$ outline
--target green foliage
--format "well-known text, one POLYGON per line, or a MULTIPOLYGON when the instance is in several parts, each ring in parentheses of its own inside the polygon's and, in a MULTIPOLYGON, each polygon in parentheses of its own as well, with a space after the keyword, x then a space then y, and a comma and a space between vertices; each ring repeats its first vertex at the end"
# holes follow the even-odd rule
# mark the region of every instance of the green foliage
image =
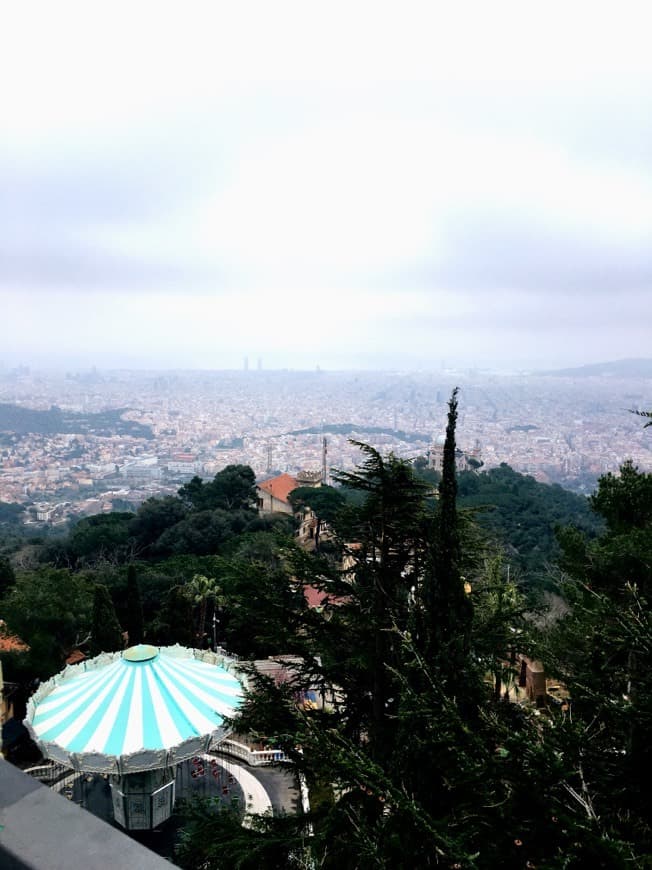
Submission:
POLYGON ((128 566, 127 577, 127 611, 126 630, 128 634, 129 644, 131 646, 142 643, 144 638, 143 611, 139 584, 136 570, 136 566, 133 563, 128 566))
POLYGON ((458 404, 456 387, 450 399, 443 455, 442 477, 439 486, 439 501, 437 515, 437 526, 424 580, 424 602, 426 613, 426 648, 429 656, 439 658, 439 671, 449 677, 458 672, 468 660, 472 607, 469 597, 465 594, 461 570, 461 540, 457 507, 456 451, 455 436, 458 404))
POLYGON ((186 586, 174 586, 166 593, 160 619, 152 629, 153 639, 164 646, 177 643, 190 648, 195 645, 195 634, 193 620, 194 607, 186 586))
POLYGON ((160 499, 150 498, 141 505, 137 512, 135 517, 131 516, 130 532, 136 539, 138 550, 147 552, 158 540, 165 531, 183 520, 186 512, 182 503, 175 497, 170 496, 160 499))
POLYGON ((243 827, 240 811, 222 807, 218 800, 205 799, 188 802, 182 807, 183 829, 175 854, 175 862, 185 870, 262 870, 285 870, 289 867, 308 868, 311 864, 301 859, 305 852, 305 833, 303 821, 297 817, 283 817, 274 819, 270 816, 258 816, 251 825, 243 827))
POLYGON ((503 545, 506 560, 518 569, 527 586, 536 585, 552 563, 560 556, 556 530, 562 527, 573 526, 593 537, 602 529, 603 525, 600 519, 592 510, 588 499, 570 492, 557 485, 541 484, 530 476, 520 474, 504 464, 485 472, 461 472, 458 477, 459 505, 461 509, 474 511, 475 519, 491 538, 503 545))
POLYGON ((605 533, 594 539, 566 529, 558 534, 562 549, 561 566, 574 577, 594 588, 616 594, 628 584, 636 586, 648 597, 652 589, 652 474, 642 473, 629 461, 622 465, 620 477, 610 473, 600 478, 597 491, 590 498, 592 506, 605 519, 607 526, 605 533))
POLYGON ((203 646, 207 645, 207 638, 205 635, 205 629, 208 601, 212 599, 214 608, 223 603, 222 590, 216 579, 208 577, 202 574, 194 574, 187 587, 187 592, 189 596, 194 603, 199 605, 199 615, 197 633, 197 646, 203 646))
MULTIPOLYGON (((466 519, 456 511, 453 461, 445 462, 437 507, 406 464, 364 446, 365 461, 359 471, 341 476, 350 490, 362 493, 361 505, 338 516, 337 530, 344 540, 355 541, 340 579, 332 577, 324 560, 293 565, 294 576, 341 596, 320 621, 304 613, 295 677, 282 686, 253 676, 251 693, 237 726, 273 738, 326 799, 319 802, 309 820, 313 834, 309 841, 314 866, 374 868, 459 867, 626 867, 636 861, 630 842, 645 845, 647 835, 641 808, 651 801, 642 771, 648 763, 642 722, 649 721, 649 678, 635 656, 639 693, 616 702, 632 669, 631 648, 650 651, 647 609, 641 600, 625 614, 628 630, 604 609, 563 645, 593 676, 593 695, 585 707, 574 701, 572 719, 563 710, 544 717, 501 698, 513 654, 533 651, 523 599, 499 557, 474 570, 471 592, 465 591, 463 569, 480 560, 467 553, 466 519), (591 747, 599 686, 609 676, 615 689, 601 708, 612 711, 591 747), (305 710, 295 704, 297 693, 308 684, 331 700, 323 710, 305 710), (611 733, 626 735, 638 749, 638 775, 626 760, 611 733), (598 668, 590 657, 601 629, 612 652, 598 668), (641 728, 624 729, 619 715, 635 705, 641 728), (607 807, 608 783, 623 785, 607 807), (628 779, 635 783, 636 794, 627 800, 623 786, 628 779), (481 688, 485 673, 492 674, 492 690, 481 688), (617 806, 633 815, 619 821, 617 806), (605 772, 599 775, 596 756, 601 756, 605 772), (602 815, 593 805, 603 795, 602 815)), ((454 456, 456 394, 449 405, 448 454, 454 456)))
POLYGON ((581 772, 581 793, 606 835, 615 840, 629 842, 638 854, 652 856, 652 828, 648 811, 652 803, 652 788, 646 772, 652 762, 648 731, 652 717, 652 619, 649 605, 652 576, 652 514, 650 503, 652 475, 640 473, 627 461, 618 478, 610 474, 601 478, 592 502, 607 520, 607 531, 598 540, 588 541, 576 533, 563 534, 565 576, 559 588, 568 610, 540 641, 547 663, 571 693, 573 717, 583 730, 576 754, 576 769, 581 772))
POLYGON ((240 530, 245 527, 246 522, 239 521, 239 515, 220 509, 193 512, 184 519, 162 533, 152 549, 158 555, 179 555, 191 553, 198 555, 208 555, 218 553, 227 542, 232 539, 235 533, 234 527, 240 526, 240 530))
POLYGON ((121 628, 118 622, 114 606, 108 589, 100 584, 96 584, 94 590, 90 647, 92 655, 97 655, 103 652, 111 652, 121 649, 123 645, 121 628))
POLYGON ((502 557, 498 556, 487 561, 482 572, 474 581, 470 594, 474 604, 473 645, 476 656, 482 664, 483 671, 492 675, 494 683, 494 701, 500 700, 502 690, 515 675, 513 665, 517 653, 527 654, 532 646, 529 637, 529 623, 525 620, 526 605, 524 597, 505 569, 502 557))
POLYGON ((221 560, 219 574, 225 602, 224 612, 220 616, 220 629, 227 648, 245 658, 261 658, 295 651, 303 645, 299 633, 302 615, 306 607, 302 589, 291 577, 291 557, 295 547, 291 539, 278 538, 270 533, 256 533, 244 537, 235 551, 227 558, 221 560))
POLYGON ((220 509, 225 510, 250 511, 254 510, 256 503, 256 497, 255 476, 253 471, 248 465, 229 465, 216 474, 212 482, 204 483, 197 475, 187 484, 180 488, 179 495, 186 508, 199 511, 220 509))
POLYGON ((133 543, 130 532, 130 526, 134 515, 130 513, 109 513, 85 517, 74 526, 68 537, 66 548, 70 560, 73 564, 85 562, 89 563, 105 560, 115 562, 123 562, 130 555, 133 543))
POLYGON ((46 678, 59 670, 70 651, 87 637, 91 627, 91 618, 93 591, 87 580, 66 570, 44 568, 31 572, 18 572, 16 583, 3 602, 3 616, 10 630, 24 640, 31 647, 28 656, 30 672, 35 676, 46 678))
POLYGON ((622 465, 619 475, 607 474, 600 479, 597 492, 590 497, 592 508, 605 519, 610 532, 616 533, 633 529, 643 529, 650 526, 652 519, 652 475, 639 473, 632 461, 628 460, 622 465))
POLYGON ((0 501, 0 525, 17 526, 21 523, 21 517, 24 510, 24 506, 20 504, 0 501))
POLYGON ((288 498, 294 509, 304 506, 310 507, 321 520, 330 523, 335 521, 345 501, 344 497, 338 489, 325 485, 318 487, 298 487, 290 493, 288 498))
POLYGON ((9 559, 3 556, 0 556, 0 601, 15 584, 15 573, 9 559))

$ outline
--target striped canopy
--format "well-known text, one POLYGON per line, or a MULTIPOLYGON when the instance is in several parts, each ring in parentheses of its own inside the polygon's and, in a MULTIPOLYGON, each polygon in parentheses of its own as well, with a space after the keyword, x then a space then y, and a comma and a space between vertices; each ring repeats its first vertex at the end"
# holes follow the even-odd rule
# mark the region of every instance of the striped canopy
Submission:
MULTIPOLYGON (((223 666, 216 663, 221 657, 180 647, 162 648, 140 645, 120 653, 105 655, 70 668, 41 687, 29 704, 26 724, 46 755, 80 770, 122 773, 168 766, 206 749, 209 744, 226 736, 223 718, 232 715, 242 701, 242 683, 223 666)), ((222 660, 222 665, 232 664, 222 660)))

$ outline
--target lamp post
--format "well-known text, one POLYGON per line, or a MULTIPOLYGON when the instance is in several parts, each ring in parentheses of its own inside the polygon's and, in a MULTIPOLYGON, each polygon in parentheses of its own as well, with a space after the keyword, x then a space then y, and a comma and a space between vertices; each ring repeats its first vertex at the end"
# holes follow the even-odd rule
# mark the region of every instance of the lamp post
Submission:
POLYGON ((215 653, 217 648, 216 641, 216 631, 217 619, 215 610, 214 609, 212 621, 213 633, 213 650, 215 653))

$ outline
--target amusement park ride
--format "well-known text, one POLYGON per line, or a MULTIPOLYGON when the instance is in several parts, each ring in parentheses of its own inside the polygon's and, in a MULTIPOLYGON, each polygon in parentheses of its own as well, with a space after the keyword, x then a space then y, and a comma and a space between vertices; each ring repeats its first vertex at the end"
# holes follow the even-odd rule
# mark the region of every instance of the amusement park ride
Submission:
MULTIPOLYGON (((202 755, 229 735, 223 720, 233 715, 242 701, 244 678, 236 674, 234 661, 216 653, 179 647, 158 647, 143 644, 115 653, 106 653, 67 668, 40 687, 29 701, 25 723, 33 738, 47 758, 85 774, 101 774, 110 779, 114 817, 127 830, 147 830, 158 826, 172 814, 175 800, 175 773, 180 763, 192 758, 194 776, 205 776, 202 755)), ((209 765, 211 774, 218 777, 217 767, 209 765)))

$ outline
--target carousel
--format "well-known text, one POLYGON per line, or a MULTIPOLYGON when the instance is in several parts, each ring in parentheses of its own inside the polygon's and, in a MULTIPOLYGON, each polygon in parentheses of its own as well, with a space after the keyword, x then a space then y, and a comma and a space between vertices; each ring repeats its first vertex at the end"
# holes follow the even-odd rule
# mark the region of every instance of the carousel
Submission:
POLYGON ((158 647, 142 644, 117 653, 105 653, 76 665, 70 666, 40 687, 28 702, 25 724, 45 757, 85 774, 101 774, 110 781, 113 809, 116 821, 128 830, 146 830, 158 826, 172 814, 175 800, 176 767, 188 759, 196 759, 229 735, 223 719, 233 715, 242 702, 243 680, 234 673, 234 662, 216 653, 179 647, 158 647))

